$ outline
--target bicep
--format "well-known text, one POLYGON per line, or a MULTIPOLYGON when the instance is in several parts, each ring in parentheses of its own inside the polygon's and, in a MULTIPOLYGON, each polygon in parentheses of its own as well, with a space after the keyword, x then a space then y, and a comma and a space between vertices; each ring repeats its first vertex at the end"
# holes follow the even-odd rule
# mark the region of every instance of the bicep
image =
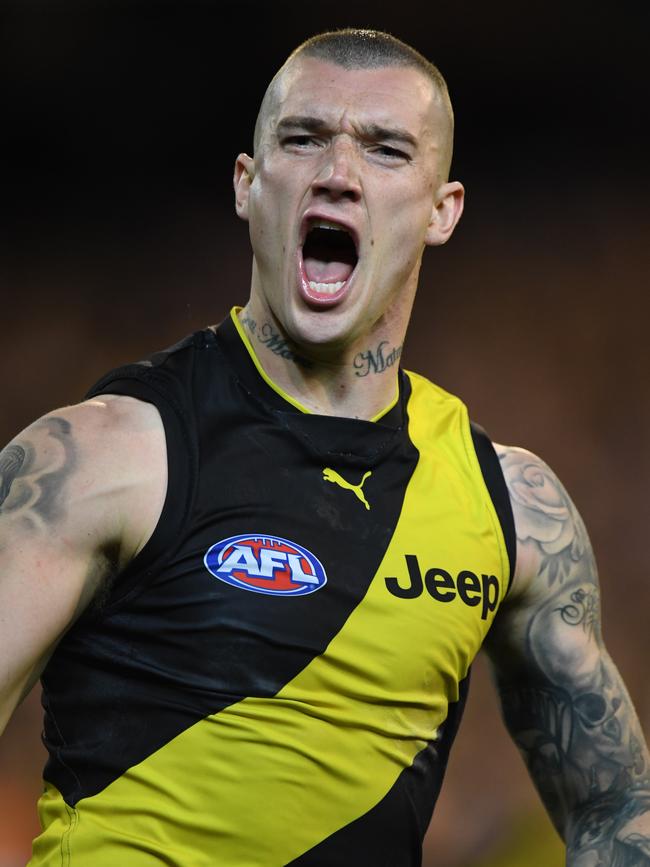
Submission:
POLYGON ((36 679, 58 639, 91 598, 106 561, 101 555, 100 535, 93 529, 91 509, 84 509, 84 485, 88 486, 73 423, 63 415, 47 416, 30 426, 0 453, 0 730, 4 727, 13 709, 36 679))

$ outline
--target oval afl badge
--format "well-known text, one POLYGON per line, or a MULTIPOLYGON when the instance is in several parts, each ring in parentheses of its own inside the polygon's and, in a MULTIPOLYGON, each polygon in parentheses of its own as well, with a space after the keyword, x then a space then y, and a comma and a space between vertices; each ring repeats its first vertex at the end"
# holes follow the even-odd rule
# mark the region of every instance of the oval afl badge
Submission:
POLYGON ((327 582, 325 570, 319 559, 302 546, 280 537, 264 535, 244 534, 229 537, 211 546, 205 554, 204 563, 209 572, 215 577, 234 587, 271 595, 284 596, 294 596, 310 594, 322 588, 327 582))

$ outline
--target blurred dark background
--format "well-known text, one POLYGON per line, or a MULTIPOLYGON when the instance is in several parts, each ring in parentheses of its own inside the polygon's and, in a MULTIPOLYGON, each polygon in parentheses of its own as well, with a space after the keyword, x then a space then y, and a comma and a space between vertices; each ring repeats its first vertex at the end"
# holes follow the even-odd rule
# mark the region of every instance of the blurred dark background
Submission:
MULTIPOLYGON (((635 4, 531 2, 409 4, 265 2, 0 1, 0 181, 0 299, 2 303, 2 442, 51 407, 76 401, 104 370, 171 343, 189 331, 217 321, 246 298, 251 264, 246 227, 233 216, 231 171, 238 151, 251 151, 253 122, 267 82, 292 48, 313 32, 346 25, 389 30, 435 61, 448 81, 458 120, 453 175, 467 186, 466 214, 449 245, 427 254, 404 362, 464 397, 472 415, 499 441, 527 446, 540 454, 559 472, 587 521, 602 571, 605 636, 648 730, 650 725, 646 670, 649 649, 648 610, 649 349, 650 214, 647 123, 649 7, 635 4)), ((479 659, 465 722, 427 842, 426 867, 560 867, 562 854, 514 749, 502 729, 485 662, 479 659)), ((37 827, 34 804, 40 790, 39 697, 35 691, 18 711, 0 745, 0 867, 24 865, 37 827)))

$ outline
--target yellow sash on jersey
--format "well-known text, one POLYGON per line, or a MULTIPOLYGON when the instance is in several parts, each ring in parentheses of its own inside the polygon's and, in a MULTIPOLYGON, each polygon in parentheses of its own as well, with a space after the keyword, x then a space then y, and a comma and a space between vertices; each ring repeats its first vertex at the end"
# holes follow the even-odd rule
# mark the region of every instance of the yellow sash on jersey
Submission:
MULTIPOLYGON (((148 867, 160 863, 179 867, 281 867, 375 806, 438 731, 482 642, 506 588, 508 561, 500 526, 474 451, 464 404, 418 375, 409 374, 413 388, 408 407, 410 438, 421 454, 407 489, 393 537, 367 593, 325 650, 272 698, 248 697, 198 722, 96 794, 69 808, 51 785, 38 803, 44 831, 35 842, 31 867, 56 864, 65 867, 148 867), (479 592, 476 586, 466 593, 467 605, 456 591, 443 602, 425 590, 415 598, 400 598, 387 590, 386 577, 408 586, 406 555, 416 558, 422 575, 438 568, 455 577, 464 572, 496 577, 493 611, 473 602, 479 592)), ((373 477, 380 480, 381 465, 373 477)))

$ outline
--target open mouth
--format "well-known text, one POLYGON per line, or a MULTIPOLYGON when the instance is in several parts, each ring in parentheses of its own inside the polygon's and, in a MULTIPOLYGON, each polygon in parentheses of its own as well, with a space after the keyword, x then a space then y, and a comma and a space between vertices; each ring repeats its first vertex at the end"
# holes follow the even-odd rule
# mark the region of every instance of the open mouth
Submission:
POLYGON ((327 220, 318 219, 313 222, 308 230, 302 250, 304 269, 310 292, 318 297, 338 295, 349 279, 358 261, 358 255, 355 241, 351 233, 342 226, 327 220))

